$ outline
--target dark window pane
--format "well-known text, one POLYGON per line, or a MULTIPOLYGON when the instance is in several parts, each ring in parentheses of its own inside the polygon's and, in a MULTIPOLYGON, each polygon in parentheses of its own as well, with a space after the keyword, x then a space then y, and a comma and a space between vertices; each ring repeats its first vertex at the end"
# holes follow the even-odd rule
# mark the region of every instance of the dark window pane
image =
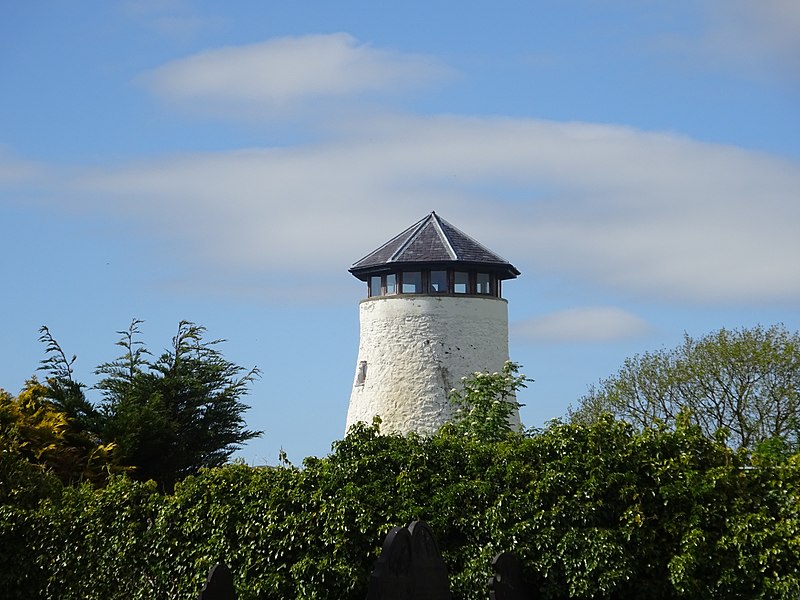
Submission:
POLYGON ((490 274, 486 273, 477 273, 476 280, 476 294, 491 294, 491 281, 490 274))
POLYGON ((381 276, 372 276, 370 279, 370 283, 369 296, 381 296, 381 276))
POLYGON ((454 274, 454 293, 460 294, 464 294, 468 293, 469 278, 469 274, 466 272, 460 272, 456 271, 454 274))
POLYGON ((397 275, 393 273, 386 276, 386 295, 397 294, 397 275))
POLYGON ((402 273, 402 293, 406 294, 422 293, 422 279, 420 271, 410 271, 402 273))
POLYGON ((447 271, 443 270, 434 270, 430 272, 430 287, 432 293, 448 293, 448 284, 447 271))

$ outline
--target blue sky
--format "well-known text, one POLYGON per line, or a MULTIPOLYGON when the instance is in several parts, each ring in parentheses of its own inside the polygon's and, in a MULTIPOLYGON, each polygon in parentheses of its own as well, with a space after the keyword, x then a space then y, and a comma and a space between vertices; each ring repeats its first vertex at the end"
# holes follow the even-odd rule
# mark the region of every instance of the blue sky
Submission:
POLYGON ((143 339, 153 352, 166 348, 181 318, 204 325, 229 359, 264 371, 249 395, 248 425, 266 432, 238 454, 250 463, 275 463, 282 447, 293 461, 326 453, 343 432, 358 346, 358 303, 367 290, 346 271, 352 263, 433 210, 513 263, 523 275, 504 286, 510 313, 510 354, 535 381, 520 397, 524 424, 535 427, 563 415, 593 383, 616 372, 627 356, 679 344, 685 331, 694 337, 718 329, 778 323, 800 330, 800 5, 794 0, 576 0, 564 2, 407 2, 384 6, 363 2, 199 2, 172 0, 106 1, 6 3, 0 21, 0 194, 3 292, 0 296, 0 386, 16 393, 44 357, 37 330, 45 323, 76 361, 77 378, 95 384, 94 366, 117 357, 116 332, 143 318, 143 339))

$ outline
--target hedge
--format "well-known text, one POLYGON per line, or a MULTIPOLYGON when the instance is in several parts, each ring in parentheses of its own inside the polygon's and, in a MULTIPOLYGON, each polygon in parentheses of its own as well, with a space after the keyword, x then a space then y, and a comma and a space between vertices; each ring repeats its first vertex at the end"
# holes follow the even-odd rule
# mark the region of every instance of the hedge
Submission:
POLYGON ((204 471, 179 483, 171 496, 159 493, 155 485, 114 476, 104 488, 38 486, 39 502, 9 489, 21 480, 4 481, 0 511, 0 592, 4 598, 112 599, 195 598, 210 565, 222 559, 231 567, 240 599, 362 599, 384 535, 394 526, 425 519, 436 535, 448 566, 454 599, 485 599, 492 556, 507 549, 521 556, 526 576, 540 598, 649 598, 797 598, 800 593, 800 458, 759 462, 704 437, 693 427, 637 432, 622 422, 606 420, 591 426, 553 424, 532 436, 513 436, 495 443, 474 443, 446 433, 429 438, 380 435, 376 427, 356 426, 325 458, 308 458, 301 467, 253 468, 239 463, 204 471))

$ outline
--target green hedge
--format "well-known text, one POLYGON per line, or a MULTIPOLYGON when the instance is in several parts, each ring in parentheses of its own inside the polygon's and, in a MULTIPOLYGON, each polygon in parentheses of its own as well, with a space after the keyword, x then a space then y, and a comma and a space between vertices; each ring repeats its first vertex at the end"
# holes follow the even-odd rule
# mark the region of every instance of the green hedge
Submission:
POLYGON ((279 598, 362 599, 383 538, 390 528, 419 518, 427 521, 437 536, 449 568, 454 598, 485 599, 491 558, 503 549, 517 551, 540 598, 796 598, 800 592, 800 463, 797 458, 745 468, 750 461, 688 428, 637 433, 623 423, 608 420, 592 426, 554 424, 538 434, 489 444, 470 443, 446 434, 430 438, 381 436, 371 427, 358 427, 324 459, 308 459, 302 468, 289 467, 256 469, 237 464, 203 472, 180 483, 172 496, 161 495, 154 486, 116 477, 104 489, 43 487, 47 496, 37 504, 13 502, 14 495, 4 488, 0 510, 0 592, 3 598, 113 599, 194 598, 211 564, 222 559, 232 568, 240 599, 279 598))

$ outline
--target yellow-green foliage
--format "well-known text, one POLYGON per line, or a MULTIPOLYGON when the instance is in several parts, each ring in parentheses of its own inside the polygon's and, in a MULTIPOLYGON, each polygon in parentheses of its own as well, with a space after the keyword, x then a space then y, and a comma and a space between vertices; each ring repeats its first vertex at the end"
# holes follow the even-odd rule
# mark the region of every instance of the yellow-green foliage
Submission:
POLYGON ((114 462, 114 444, 102 444, 92 438, 90 434, 75 431, 67 415, 56 408, 48 398, 48 389, 34 378, 28 381, 19 395, 15 397, 0 388, 0 440, 4 452, 14 454, 29 463, 54 474, 67 483, 85 480, 96 481, 103 478, 114 462))
POLYGON ((16 398, 4 390, 0 390, 0 423, 4 436, 16 442, 16 449, 28 460, 44 464, 55 461, 60 447, 64 446, 65 434, 69 427, 66 415, 54 409, 46 399, 46 388, 35 380, 31 380, 16 398))

